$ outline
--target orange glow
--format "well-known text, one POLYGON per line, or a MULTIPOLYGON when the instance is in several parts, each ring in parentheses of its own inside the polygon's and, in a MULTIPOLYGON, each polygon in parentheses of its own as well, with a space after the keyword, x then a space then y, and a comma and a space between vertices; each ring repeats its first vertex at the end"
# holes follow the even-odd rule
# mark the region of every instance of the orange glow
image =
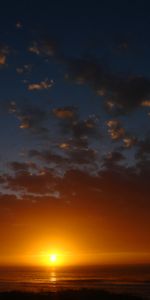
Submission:
POLYGON ((105 210, 105 200, 102 204, 98 201, 92 202, 87 194, 85 207, 85 201, 78 199, 69 204, 69 199, 66 198, 66 205, 62 200, 52 201, 48 201, 44 200, 40 202, 34 203, 26 201, 19 201, 11 208, 13 211, 12 219, 12 224, 7 224, 3 214, 0 211, 1 222, 6 225, 0 227, 0 265, 24 265, 55 266, 80 265, 91 264, 140 263, 150 262, 150 242, 148 238, 148 224, 146 227, 141 214, 141 222, 133 224, 133 217, 128 214, 128 223, 126 220, 126 215, 121 214, 112 206, 110 210, 105 210), (99 204, 103 205, 103 210, 105 213, 101 218, 99 204), (52 255, 56 255, 56 259, 51 259, 52 255))
MULTIPOLYGON (((41 264, 47 266, 59 266, 64 264, 65 262, 63 258, 64 258, 64 255, 59 253, 60 254, 56 253, 48 254, 50 253, 46 254, 39 255, 40 258, 41 256, 41 264)), ((40 259, 39 260, 40 262, 40 259)))

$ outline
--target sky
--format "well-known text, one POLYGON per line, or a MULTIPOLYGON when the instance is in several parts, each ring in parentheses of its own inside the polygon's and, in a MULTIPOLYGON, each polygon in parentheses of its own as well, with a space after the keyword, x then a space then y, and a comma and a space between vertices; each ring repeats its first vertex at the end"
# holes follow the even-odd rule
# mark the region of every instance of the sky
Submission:
POLYGON ((149 1, 116 1, 53 1, 19 1, 5 1, 0 12, 0 135, 1 139, 0 160, 0 265, 25 264, 48 264, 49 253, 58 253, 63 264, 141 263, 150 263, 150 204, 149 200, 150 188, 150 64, 149 56, 150 50, 150 22, 149 17, 150 5, 149 1))

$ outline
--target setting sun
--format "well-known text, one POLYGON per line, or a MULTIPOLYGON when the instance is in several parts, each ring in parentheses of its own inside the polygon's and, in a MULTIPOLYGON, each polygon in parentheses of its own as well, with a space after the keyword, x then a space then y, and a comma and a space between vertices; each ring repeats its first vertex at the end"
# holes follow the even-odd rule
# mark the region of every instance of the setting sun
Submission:
POLYGON ((131 0, 121 1, 117 0, 93 1, 6 0, 1 2, 0 21, 0 185, 0 300, 67 300, 99 299, 108 300, 119 299, 143 299, 150 300, 150 58, 150 1, 131 0))
POLYGON ((52 254, 51 253, 50 258, 51 263, 55 263, 57 260, 57 255, 56 254, 52 254))

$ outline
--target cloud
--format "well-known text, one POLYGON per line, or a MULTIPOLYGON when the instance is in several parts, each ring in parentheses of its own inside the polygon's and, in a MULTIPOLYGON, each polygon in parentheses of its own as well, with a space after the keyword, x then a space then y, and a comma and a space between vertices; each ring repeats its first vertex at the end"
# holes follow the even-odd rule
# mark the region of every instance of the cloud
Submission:
POLYGON ((150 160, 150 138, 148 137, 146 137, 146 138, 138 142, 137 145, 138 151, 137 149, 136 157, 137 159, 142 160, 144 159, 144 161, 148 159, 150 160))
POLYGON ((40 52, 37 42, 34 41, 30 47, 28 48, 29 52, 39 55, 40 53, 40 52))
POLYGON ((18 21, 16 23, 16 28, 18 29, 22 29, 23 27, 23 26, 22 22, 18 21))
POLYGON ((40 41, 33 41, 30 47, 28 48, 29 52, 33 53, 37 55, 42 55, 48 57, 52 57, 57 55, 58 51, 58 46, 56 41, 52 39, 46 38, 48 39, 44 39, 40 41))
POLYGON ((74 149, 88 149, 89 143, 88 137, 86 136, 81 137, 83 136, 79 137, 81 138, 72 138, 74 137, 67 139, 69 140, 65 140, 65 142, 58 144, 58 147, 63 150, 74 149))
POLYGON ((75 151, 80 149, 85 150, 87 151, 90 141, 90 140, 99 139, 101 138, 101 134, 99 126, 99 119, 95 114, 91 115, 90 115, 86 118, 82 120, 79 115, 77 109, 74 107, 58 107, 60 108, 53 109, 53 113, 55 116, 59 121, 58 126, 59 124, 60 134, 60 143, 58 143, 58 147, 63 150, 75 150, 75 151))
POLYGON ((52 80, 45 79, 45 80, 38 83, 30 83, 28 86, 28 90, 31 91, 36 91, 40 90, 47 89, 51 88, 54 84, 54 81, 52 80))
POLYGON ((76 108, 72 107, 63 107, 59 108, 53 109, 53 113, 57 118, 64 119, 71 119, 76 117, 77 113, 77 112, 76 108))
POLYGON ((59 148, 65 150, 70 148, 70 144, 68 143, 62 143, 58 145, 59 148))
POLYGON ((137 143, 137 138, 128 134, 122 126, 120 121, 117 119, 113 119, 106 121, 106 123, 108 127, 108 133, 111 138, 113 141, 117 141, 121 140, 123 143, 123 147, 127 149, 129 149, 136 145, 137 143))
POLYGON ((49 114, 47 111, 43 110, 37 106, 31 105, 25 105, 27 106, 22 105, 22 107, 18 107, 15 101, 11 101, 9 107, 8 111, 14 114, 20 122, 19 127, 19 128, 24 129, 29 129, 32 134, 36 134, 41 136, 46 137, 48 133, 48 130, 46 126, 45 128, 45 122, 46 122, 49 115, 49 114))
POLYGON ((50 150, 46 150, 40 151, 36 150, 32 149, 34 150, 30 150, 28 154, 30 158, 35 158, 47 164, 52 164, 57 165, 62 167, 62 165, 65 165, 68 161, 68 159, 66 157, 62 156, 59 154, 54 153, 50 150))
POLYGON ((1 184, 5 183, 5 179, 3 175, 0 175, 0 184, 1 184))
POLYGON ((74 163, 74 167, 77 164, 87 165, 91 166, 90 165, 94 167, 94 163, 95 163, 98 157, 97 153, 98 152, 93 149, 72 149, 69 151, 70 163, 71 161, 73 165, 74 163))
POLYGON ((8 164, 8 165, 12 171, 16 172, 14 173, 19 173, 19 172, 23 173, 27 173, 31 171, 32 170, 37 170, 37 167, 35 163, 31 162, 19 162, 15 161, 8 164))
POLYGON ((0 65, 5 65, 6 63, 7 57, 10 51, 8 46, 1 44, 0 45, 0 65))
POLYGON ((101 63, 93 59, 77 58, 79 59, 71 59, 66 62, 68 68, 67 79, 72 80, 77 83, 82 84, 88 84, 101 98, 100 100, 104 102, 104 106, 108 113, 115 114, 126 114, 131 112, 138 108, 142 105, 146 106, 150 104, 147 100, 150 96, 150 81, 148 78, 136 75, 135 76, 131 76, 116 74, 109 70, 101 63))
POLYGON ((118 79, 113 87, 111 100, 112 102, 115 106, 115 111, 118 113, 128 113, 139 107, 143 102, 146 98, 150 96, 150 80, 146 78, 138 76, 134 76, 136 77, 124 78, 118 79))
POLYGON ((112 167, 125 159, 125 158, 121 152, 118 151, 114 151, 109 153, 105 156, 104 155, 103 163, 103 167, 104 165, 107 169, 108 168, 112 167))
MULTIPOLYGON (((106 155, 103 156, 102 163, 102 169, 99 170, 99 175, 103 177, 102 178, 106 176, 112 176, 113 172, 115 174, 120 174, 120 176, 122 176, 126 169, 125 162, 125 157, 122 153, 122 152, 118 150, 113 150, 115 151, 110 152, 106 155)), ((109 177, 108 181, 109 183, 111 179, 109 177)))
POLYGON ((62 145, 58 148, 64 152, 57 152, 59 153, 49 150, 43 150, 39 151, 34 149, 29 151, 28 155, 30 159, 34 159, 37 161, 35 162, 40 161, 46 167, 48 167, 52 169, 56 174, 61 173, 63 174, 69 169, 73 166, 78 169, 83 167, 83 165, 90 169, 91 168, 96 169, 96 164, 98 161, 98 155, 97 151, 91 148, 87 147, 86 148, 72 145, 67 143, 65 144, 60 144, 62 145))
POLYGON ((100 135, 98 131, 98 125, 95 119, 93 118, 89 118, 85 120, 78 120, 73 122, 72 125, 71 129, 74 137, 76 138, 80 138, 86 136, 90 137, 89 136, 94 138, 96 136, 100 135))
POLYGON ((135 137, 130 137, 132 136, 128 137, 130 136, 125 136, 123 139, 124 147, 129 149, 133 147, 133 146, 137 144, 137 138, 135 137))
POLYGON ((8 175, 6 179, 7 181, 7 187, 11 190, 15 192, 27 194, 25 193, 31 193, 38 194, 36 195, 42 194, 43 196, 50 192, 53 192, 56 184, 55 178, 51 172, 49 171, 48 170, 43 173, 39 172, 40 173, 35 173, 25 172, 20 170, 20 172, 17 172, 14 177, 14 175, 12 176, 8 175))
POLYGON ((16 69, 16 72, 21 75, 22 74, 26 73, 30 73, 32 69, 32 65, 30 64, 26 64, 21 67, 17 67, 16 69))
POLYGON ((121 139, 125 136, 125 129, 122 127, 121 126, 120 120, 119 122, 117 119, 110 119, 112 120, 108 120, 106 123, 108 127, 108 132, 112 140, 117 141, 121 139))
MULTIPOLYGON (((84 202, 85 210, 87 206, 94 207, 93 202, 98 205, 96 209, 99 209, 107 214, 111 213, 111 217, 114 211, 115 217, 117 212, 122 215, 127 213, 129 219, 129 211, 132 219, 134 213, 137 213, 138 209, 141 216, 144 207, 150 208, 149 197, 150 188, 148 184, 149 180, 150 172, 150 165, 147 171, 146 176, 143 176, 142 166, 139 173, 136 169, 118 165, 118 163, 122 161, 123 157, 118 153, 112 153, 110 159, 111 163, 105 160, 105 168, 101 169, 97 175, 93 175, 83 170, 72 169, 67 171, 64 177, 59 188, 61 194, 65 199, 69 198, 71 200, 74 196, 76 199, 76 201, 84 202), (109 210, 107 209, 109 204, 109 210), (64 188, 67 186, 67 189, 64 188)), ((144 216, 145 219, 145 213, 144 216)))
POLYGON ((114 209, 118 207, 123 210, 124 208, 123 203, 126 205, 136 207, 142 205, 143 201, 148 204, 150 168, 150 161, 148 161, 149 145, 149 140, 142 140, 138 146, 138 153, 139 157, 136 166, 132 167, 127 167, 125 164, 125 157, 119 150, 113 151, 100 158, 99 153, 92 148, 82 149, 67 149, 67 155, 65 156, 48 151, 43 150, 39 151, 34 149, 29 151, 28 155, 32 163, 14 162, 10 163, 9 165, 11 172, 2 177, 2 185, 5 185, 10 192, 15 193, 26 199, 26 196, 33 193, 35 198, 41 196, 41 202, 43 197, 58 197, 71 200, 73 196, 78 200, 83 201, 84 205, 93 201, 97 199, 99 206, 106 204, 107 212, 109 203, 111 209, 114 209), (62 171, 61 177, 56 171, 57 167, 62 171), (101 167, 97 165, 101 162, 101 167), (36 164, 32 161, 36 160, 36 164), (131 197, 132 199, 130 204, 131 197))
POLYGON ((9 106, 8 109, 9 113, 16 113, 17 111, 17 105, 15 101, 11 101, 8 106, 9 106))
POLYGON ((92 84, 93 82, 93 88, 94 86, 94 82, 96 86, 96 81, 94 80, 98 79, 98 76, 102 77, 102 75, 104 72, 104 67, 101 65, 100 65, 95 61, 88 60, 80 58, 78 59, 72 59, 69 61, 68 62, 68 78, 74 80, 78 83, 83 83, 81 84, 87 83, 92 84))
POLYGON ((144 100, 141 104, 141 106, 148 107, 150 107, 150 100, 144 100))
POLYGON ((22 129, 31 129, 33 132, 38 133, 38 132, 40 133, 45 132, 46 128, 42 127, 41 126, 41 125, 45 120, 47 117, 47 116, 46 112, 40 109, 36 108, 30 108, 23 111, 22 110, 18 116, 19 121, 20 119, 20 126, 18 126, 22 129))
POLYGON ((6 61, 6 55, 4 53, 0 53, 0 65, 5 65, 6 61))
MULTIPOLYGON (((57 136, 58 143, 55 142, 53 143, 61 149, 74 148, 87 148, 89 143, 88 139, 92 140, 95 139, 99 139, 101 136, 99 125, 99 120, 96 115, 89 115, 85 120, 80 120, 78 113, 76 108, 72 107, 63 107, 59 108, 53 109, 53 115, 57 118, 58 122, 58 128, 59 130, 57 136)), ((47 139, 49 135, 51 122, 55 121, 51 117, 50 111, 41 109, 41 108, 35 105, 23 105, 19 108, 15 101, 11 101, 9 104, 8 111, 16 116, 19 121, 19 128, 22 129, 27 130, 33 134, 38 135, 42 137, 47 139)))
POLYGON ((60 114, 64 117, 61 117, 60 128, 62 133, 68 135, 73 139, 75 139, 79 141, 79 145, 85 139, 86 141, 86 138, 92 138, 90 139, 100 138, 101 134, 100 133, 99 125, 99 121, 97 117, 94 115, 90 116, 87 118, 83 120, 80 120, 79 116, 75 113, 72 113, 72 111, 70 115, 70 111, 60 111, 60 114))

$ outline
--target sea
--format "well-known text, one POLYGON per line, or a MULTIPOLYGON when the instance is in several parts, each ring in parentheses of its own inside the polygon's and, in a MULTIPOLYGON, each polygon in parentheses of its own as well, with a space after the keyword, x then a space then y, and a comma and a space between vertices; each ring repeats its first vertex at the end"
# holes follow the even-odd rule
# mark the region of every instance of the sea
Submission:
POLYGON ((0 291, 18 291, 41 292, 47 292, 49 291, 56 292, 60 290, 68 290, 72 289, 74 290, 86 288, 91 289, 97 289, 110 291, 116 293, 125 293, 134 295, 142 297, 144 299, 150 299, 150 265, 110 266, 97 266, 75 267, 52 267, 46 268, 28 267, 4 267, 0 268, 0 291))

